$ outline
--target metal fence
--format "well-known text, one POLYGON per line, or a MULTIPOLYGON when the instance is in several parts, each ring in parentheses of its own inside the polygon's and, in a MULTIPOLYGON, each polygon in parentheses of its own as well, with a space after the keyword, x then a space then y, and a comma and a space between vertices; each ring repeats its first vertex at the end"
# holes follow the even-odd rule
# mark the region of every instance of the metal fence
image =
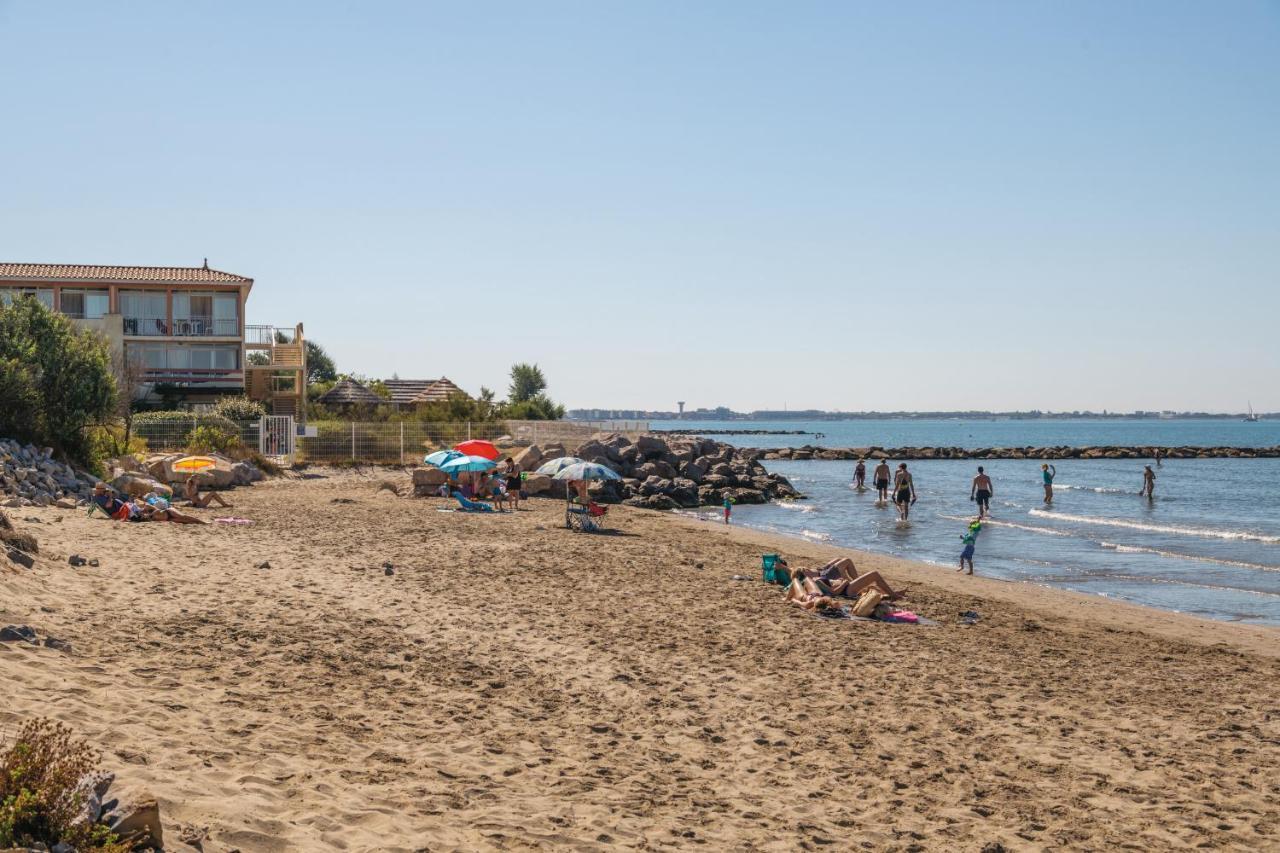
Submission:
MULTIPOLYGON (((405 464, 415 462, 428 452, 471 439, 484 439, 512 448, 530 445, 564 444, 570 450, 599 432, 621 432, 633 438, 645 431, 647 424, 640 422, 526 421, 469 422, 388 422, 314 421, 306 424, 304 433, 297 440, 297 461, 319 463, 362 463, 405 464)), ((148 449, 155 452, 184 451, 191 445, 193 430, 209 421, 194 414, 190 419, 134 423, 133 435, 146 440, 148 449)), ((260 422, 253 421, 236 423, 236 436, 243 447, 257 450, 260 440, 260 422)))

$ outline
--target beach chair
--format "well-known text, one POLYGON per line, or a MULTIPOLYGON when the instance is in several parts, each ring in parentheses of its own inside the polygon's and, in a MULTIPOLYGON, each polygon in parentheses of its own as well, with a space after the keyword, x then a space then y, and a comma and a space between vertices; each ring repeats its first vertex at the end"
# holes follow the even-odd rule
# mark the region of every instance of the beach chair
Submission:
POLYGON ((453 496, 458 503, 460 511, 473 512, 495 512, 494 508, 489 504, 481 502, 473 501, 467 498, 459 491, 454 491, 453 496))
POLYGON ((568 501, 566 507, 565 527, 569 529, 584 532, 599 532, 602 528, 599 520, 606 515, 608 508, 594 502, 584 505, 568 501))

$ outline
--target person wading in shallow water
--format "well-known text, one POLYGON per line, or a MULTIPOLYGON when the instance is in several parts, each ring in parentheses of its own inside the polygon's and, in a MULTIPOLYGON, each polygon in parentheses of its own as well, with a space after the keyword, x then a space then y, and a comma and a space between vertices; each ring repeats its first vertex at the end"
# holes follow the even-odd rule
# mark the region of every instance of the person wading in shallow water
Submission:
POLYGON ((1151 466, 1147 465, 1144 470, 1143 477, 1143 486, 1139 493, 1139 496, 1146 495, 1149 501, 1152 501, 1154 497, 1155 474, 1151 466))
POLYGON ((877 491, 877 498, 879 502, 883 502, 887 501, 891 474, 891 470, 886 460, 882 459, 880 463, 874 470, 874 480, 877 491))
POLYGON ((908 520, 910 507, 917 501, 912 475, 908 472, 906 463, 899 463, 899 469, 895 475, 894 492, 894 501, 897 506, 901 520, 908 520))
POLYGON ((857 489, 861 490, 865 488, 866 467, 864 459, 859 459, 855 467, 854 473, 855 485, 857 489))
POLYGON ((1050 464, 1046 463, 1042 465, 1042 472, 1045 496, 1044 499, 1044 504, 1051 504, 1053 500, 1053 481, 1056 476, 1056 467, 1050 464))
POLYGON ((978 473, 973 480, 971 488, 971 499, 977 502, 979 512, 978 516, 980 520, 989 513, 989 503, 993 493, 993 485, 990 477, 985 474, 983 466, 978 466, 978 473))

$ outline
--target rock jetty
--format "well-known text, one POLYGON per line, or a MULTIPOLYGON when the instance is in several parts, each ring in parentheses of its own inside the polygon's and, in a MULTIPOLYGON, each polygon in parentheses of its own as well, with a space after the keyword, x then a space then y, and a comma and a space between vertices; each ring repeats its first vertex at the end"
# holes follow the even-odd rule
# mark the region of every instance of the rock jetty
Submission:
POLYGON ((1280 446, 1263 447, 1133 446, 1033 446, 1009 448, 999 447, 966 448, 956 447, 908 447, 886 448, 876 446, 856 448, 828 448, 806 445, 801 447, 751 451, 763 460, 832 460, 881 459, 912 460, 943 459, 1026 459, 1049 460, 1076 459, 1152 459, 1158 449, 1162 458, 1175 459, 1216 458, 1280 458, 1280 446))
MULTIPOLYGON (((779 499, 803 498, 784 476, 768 473, 759 461, 764 451, 734 447, 711 439, 687 436, 669 438, 649 433, 633 441, 620 434, 600 434, 570 450, 559 444, 527 447, 512 457, 524 472, 532 472, 546 462, 569 455, 606 466, 622 477, 616 481, 593 481, 589 487, 591 496, 602 503, 619 503, 653 509, 693 508, 721 504, 726 497, 739 504, 757 504, 779 499)), ((526 493, 564 498, 565 482, 534 473, 524 481, 526 493)), ((432 495, 447 478, 441 471, 423 467, 413 471, 414 493, 419 496, 432 495)))

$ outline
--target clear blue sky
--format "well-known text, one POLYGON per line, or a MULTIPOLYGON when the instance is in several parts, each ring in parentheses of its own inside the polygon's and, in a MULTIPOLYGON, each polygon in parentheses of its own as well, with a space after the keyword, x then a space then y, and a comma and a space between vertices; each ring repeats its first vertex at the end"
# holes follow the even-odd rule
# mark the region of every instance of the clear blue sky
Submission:
POLYGON ((249 321, 304 324, 348 372, 414 378, 447 375, 472 392, 483 384, 503 392, 512 361, 540 362, 556 397, 572 406, 635 407, 713 406, 869 409, 1074 408, 1280 409, 1280 4, 1269 2, 808 3, 804 2, 345 3, 1 2, 0 260, 210 265, 256 278, 249 321))

